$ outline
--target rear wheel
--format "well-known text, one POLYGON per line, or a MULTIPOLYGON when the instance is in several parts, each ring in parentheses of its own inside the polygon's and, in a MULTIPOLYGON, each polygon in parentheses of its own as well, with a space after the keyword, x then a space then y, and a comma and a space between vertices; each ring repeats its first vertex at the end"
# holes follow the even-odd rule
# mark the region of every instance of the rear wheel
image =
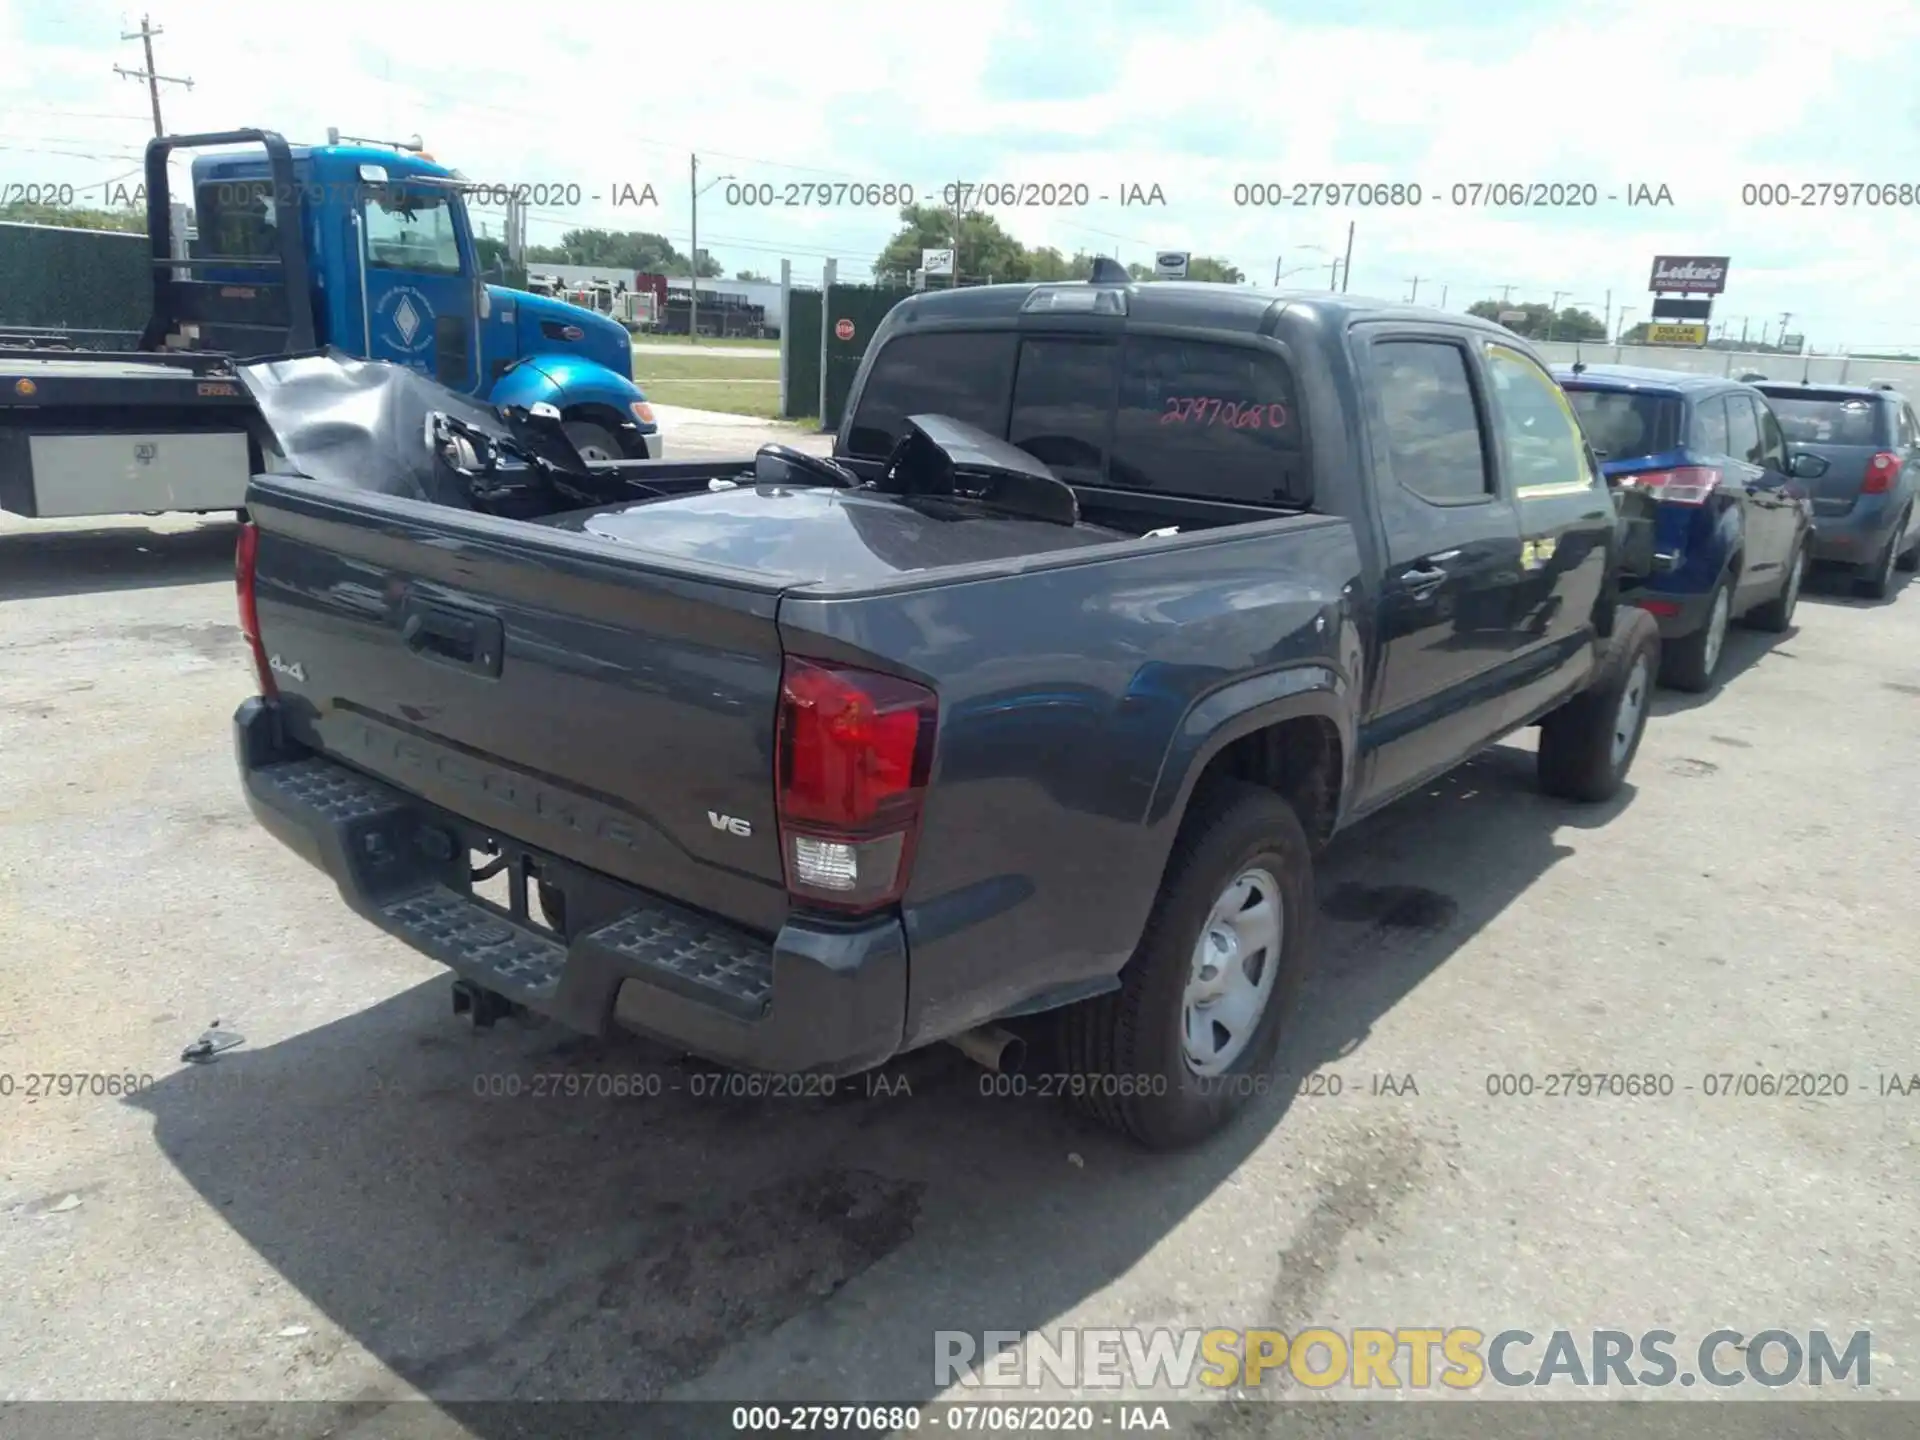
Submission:
POLYGON ((1893 526, 1893 534, 1887 537, 1887 546, 1874 561, 1874 567, 1855 583, 1866 599, 1884 599, 1893 592, 1893 568, 1899 559, 1901 536, 1907 532, 1907 520, 1903 519, 1893 526))
POLYGON ((564 432, 582 459, 590 462, 620 460, 626 458, 618 440, 612 432, 604 427, 587 421, 566 421, 563 426, 564 432))
POLYGON ((1803 582, 1806 563, 1804 546, 1796 546, 1780 594, 1773 600, 1755 610, 1748 619, 1755 628, 1772 633, 1782 633, 1790 627, 1803 582))
POLYGON ((1060 1052, 1078 1102, 1089 1114, 1154 1150, 1198 1142, 1224 1127, 1250 1098, 1271 1088, 1270 1066, 1286 1019, 1296 1004, 1310 958, 1315 904, 1308 840, 1290 805, 1271 791, 1238 781, 1220 781, 1197 799, 1180 831, 1156 905, 1119 989, 1060 1012, 1060 1052))
POLYGON ((1590 687, 1542 720, 1537 755, 1538 782, 1543 792, 1562 798, 1591 803, 1610 800, 1624 782, 1645 731, 1655 674, 1661 660, 1658 626, 1651 616, 1637 609, 1622 609, 1616 617, 1614 631, 1590 687))
POLYGON ((1693 633, 1661 646, 1659 677, 1662 683, 1679 690, 1697 693, 1706 691, 1711 685, 1723 651, 1731 613, 1731 580, 1723 577, 1710 599, 1706 621, 1693 633))
MULTIPOLYGON (((1910 573, 1920 570, 1920 534, 1916 534, 1912 543, 1896 560, 1896 568, 1903 572, 1910 573)), ((1896 534, 1904 533, 1907 526, 1911 524, 1911 514, 1903 519, 1901 526, 1896 530, 1896 534)))

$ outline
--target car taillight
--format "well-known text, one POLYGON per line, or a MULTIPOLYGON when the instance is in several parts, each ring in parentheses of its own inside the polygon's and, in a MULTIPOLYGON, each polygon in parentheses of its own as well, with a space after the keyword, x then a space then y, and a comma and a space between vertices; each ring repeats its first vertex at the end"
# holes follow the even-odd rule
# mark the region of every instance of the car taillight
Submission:
POLYGON ((1718 468, 1689 466, 1623 477, 1622 482, 1652 492, 1661 501, 1691 505, 1704 505, 1721 481, 1722 473, 1718 468))
POLYGON ((1882 451, 1872 456, 1868 463, 1861 489, 1862 494, 1875 494, 1886 493, 1892 486, 1902 467, 1901 458, 1895 453, 1882 451))
POLYGON ((794 897, 829 908, 864 911, 892 904, 905 892, 910 876, 937 721, 937 698, 928 688, 890 676, 789 657, 783 667, 778 723, 776 785, 787 889, 794 897))
POLYGON ((277 696, 277 687, 261 641, 255 587, 259 533, 257 525, 249 522, 241 524, 236 547, 235 572, 240 628, 251 652, 261 693, 269 697, 277 696))

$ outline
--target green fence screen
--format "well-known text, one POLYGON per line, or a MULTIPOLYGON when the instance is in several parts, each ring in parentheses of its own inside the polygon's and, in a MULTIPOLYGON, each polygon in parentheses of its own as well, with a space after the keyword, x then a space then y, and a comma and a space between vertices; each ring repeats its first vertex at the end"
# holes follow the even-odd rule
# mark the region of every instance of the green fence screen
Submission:
POLYGON ((0 222, 0 326, 139 332, 144 328, 153 304, 147 236, 128 232, 70 229, 0 222))

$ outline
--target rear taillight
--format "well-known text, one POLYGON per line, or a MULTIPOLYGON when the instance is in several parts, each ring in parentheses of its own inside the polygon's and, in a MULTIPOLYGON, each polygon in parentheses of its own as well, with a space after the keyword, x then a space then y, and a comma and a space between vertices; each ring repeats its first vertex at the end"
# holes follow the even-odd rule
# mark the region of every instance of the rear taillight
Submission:
POLYGON ((1722 472, 1716 468, 1690 466, 1623 477, 1620 483, 1649 491, 1663 502, 1691 505, 1704 505, 1722 480, 1722 472))
POLYGON ((796 899, 836 909, 869 910, 898 901, 910 877, 937 722, 937 699, 928 688, 890 676, 789 657, 783 665, 775 775, 787 889, 796 899))
POLYGON ((1877 453, 1869 460, 1861 488, 1862 494, 1881 494, 1890 490, 1902 467, 1902 460, 1896 453, 1883 451, 1877 453))
POLYGON ((277 688, 261 641, 255 587, 259 533, 257 525, 249 522, 241 524, 236 546, 235 575, 240 628, 251 652, 261 693, 267 697, 277 696, 277 688))

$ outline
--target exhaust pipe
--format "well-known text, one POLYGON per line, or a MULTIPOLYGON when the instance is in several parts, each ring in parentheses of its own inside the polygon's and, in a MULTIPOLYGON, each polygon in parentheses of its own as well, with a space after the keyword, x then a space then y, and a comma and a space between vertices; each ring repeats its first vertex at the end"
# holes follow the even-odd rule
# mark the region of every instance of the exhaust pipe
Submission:
POLYGON ((952 1037, 949 1043, 986 1070, 1002 1074, 1013 1074, 1020 1070, 1025 1060, 1025 1041, 1002 1026, 988 1024, 952 1037))

